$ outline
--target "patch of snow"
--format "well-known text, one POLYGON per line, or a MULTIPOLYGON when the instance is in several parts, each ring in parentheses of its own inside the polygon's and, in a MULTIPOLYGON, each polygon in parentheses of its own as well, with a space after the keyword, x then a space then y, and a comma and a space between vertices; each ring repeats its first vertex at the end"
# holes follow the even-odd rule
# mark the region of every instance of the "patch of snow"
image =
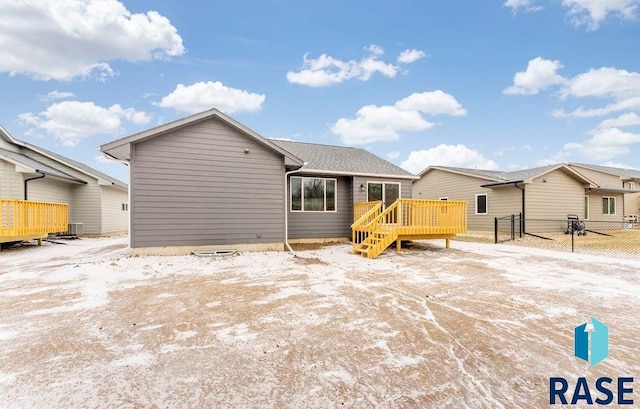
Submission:
POLYGON ((155 359, 153 355, 148 353, 144 352, 139 354, 130 355, 112 362, 112 365, 117 366, 145 366, 149 365, 153 363, 155 359))

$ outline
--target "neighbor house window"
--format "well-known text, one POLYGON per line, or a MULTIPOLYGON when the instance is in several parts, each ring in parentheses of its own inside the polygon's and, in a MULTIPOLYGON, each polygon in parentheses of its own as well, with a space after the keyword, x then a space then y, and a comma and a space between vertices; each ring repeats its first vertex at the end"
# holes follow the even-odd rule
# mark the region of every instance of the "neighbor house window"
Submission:
POLYGON ((316 212, 329 211, 336 211, 337 193, 337 179, 309 177, 291 177, 290 185, 291 189, 291 211, 312 211, 316 212))
POLYGON ((128 211, 128 203, 122 203, 121 208, 122 211, 128 211))
POLYGON ((616 213, 616 198, 614 197, 603 197, 603 215, 615 215, 616 213))
POLYGON ((476 194, 475 197, 475 203, 476 209, 475 214, 480 215, 484 215, 488 214, 488 203, 487 194, 476 194))
POLYGON ((636 186, 635 187, 635 182, 627 182, 627 186, 629 190, 635 190, 636 186))
POLYGON ((590 197, 586 196, 584 198, 584 219, 587 220, 589 219, 589 198, 590 197))

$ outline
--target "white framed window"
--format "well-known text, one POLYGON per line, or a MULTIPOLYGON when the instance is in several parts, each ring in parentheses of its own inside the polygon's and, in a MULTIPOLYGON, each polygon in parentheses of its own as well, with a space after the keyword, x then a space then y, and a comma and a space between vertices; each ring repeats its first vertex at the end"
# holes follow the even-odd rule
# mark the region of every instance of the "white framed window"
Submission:
POLYGON ((487 194, 476 194, 475 197, 475 214, 478 215, 484 215, 488 214, 488 199, 487 194))
POLYGON ((121 210, 124 211, 128 211, 129 208, 128 203, 122 203, 121 206, 121 210))
POLYGON ((603 210, 603 215, 615 215, 616 213, 616 198, 614 197, 604 197, 602 198, 603 210))
POLYGON ((584 199, 584 219, 587 220, 589 219, 589 196, 585 196, 584 199))
POLYGON ((290 208, 292 212, 333 212, 337 211, 337 180, 332 178, 304 177, 292 176, 290 179, 290 208))
POLYGON ((627 182, 627 188, 630 190, 635 190, 636 187, 635 182, 631 181, 629 182, 627 182))
POLYGON ((440 197, 439 200, 443 201, 447 201, 450 199, 447 197, 440 197))

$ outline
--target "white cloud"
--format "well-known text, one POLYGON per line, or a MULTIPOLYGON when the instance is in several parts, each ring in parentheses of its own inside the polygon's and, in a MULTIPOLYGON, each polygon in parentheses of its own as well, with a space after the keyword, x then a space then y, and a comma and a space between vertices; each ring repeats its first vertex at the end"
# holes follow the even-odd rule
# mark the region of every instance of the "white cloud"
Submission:
POLYGON ((607 119, 601 122, 597 127, 603 129, 606 128, 618 128, 635 126, 640 125, 640 116, 635 113, 631 112, 632 113, 626 113, 614 118, 607 119))
POLYGON ((558 70, 564 67, 560 61, 556 60, 548 60, 541 57, 538 57, 529 61, 525 71, 517 72, 514 77, 514 81, 513 85, 505 89, 503 93, 509 95, 532 95, 551 86, 563 83, 565 78, 556 73, 558 70))
POLYGON ((589 159, 598 161, 609 160, 615 157, 629 153, 630 149, 628 145, 640 143, 640 134, 625 132, 617 128, 608 128, 606 129, 597 129, 592 132, 592 137, 584 142, 572 142, 566 143, 563 147, 564 152, 576 152, 589 159))
POLYGON ((124 120, 140 125, 148 123, 151 119, 147 113, 130 108, 123 109, 120 105, 116 104, 108 108, 97 106, 92 102, 65 101, 49 106, 45 111, 38 114, 24 113, 19 115, 19 120, 24 124, 43 131, 59 140, 63 145, 72 147, 76 145, 83 139, 100 134, 115 134, 120 131, 124 120))
POLYGON ((398 109, 406 111, 419 111, 423 113, 434 115, 441 114, 455 116, 463 116, 467 114, 467 110, 463 108, 461 104, 451 95, 439 90, 430 92, 416 93, 396 102, 395 105, 398 109))
POLYGON ((118 0, 66 0, 62 3, 38 0, 5 0, 0 3, 0 14, 2 18, 0 25, 0 72, 8 72, 13 75, 22 73, 41 80, 70 80, 76 77, 95 77, 101 81, 116 74, 107 61, 122 59, 133 61, 156 59, 182 55, 185 51, 182 41, 175 28, 167 18, 154 11, 133 14, 118 0))
POLYGON ((603 116, 616 112, 627 110, 640 110, 640 96, 638 97, 630 98, 622 101, 610 104, 600 108, 596 108, 586 109, 582 107, 566 114, 563 110, 557 110, 551 114, 557 118, 568 117, 585 118, 603 116))
POLYGON ((588 30, 596 30, 599 26, 601 22, 611 15, 623 19, 635 19, 636 13, 640 1, 636 0, 563 0, 562 5, 569 8, 568 14, 572 23, 576 26, 586 25, 588 30))
POLYGON ((193 113, 204 111, 212 108, 216 108, 226 113, 231 114, 243 112, 255 112, 261 109, 266 97, 262 94, 253 93, 243 90, 228 87, 218 81, 214 82, 209 81, 207 82, 199 82, 186 86, 182 84, 178 84, 174 91, 164 97, 156 105, 167 108, 172 108, 180 112, 193 113))
POLYGON ((462 144, 452 145, 441 144, 437 146, 426 150, 414 151, 410 153, 408 159, 402 162, 401 167, 410 172, 417 174, 429 166, 447 166, 467 168, 474 168, 492 170, 497 170, 498 166, 495 162, 484 157, 479 151, 469 148, 462 144))
POLYGON ((289 71, 286 76, 288 81, 291 83, 315 87, 322 87, 337 84, 352 79, 358 79, 362 81, 368 81, 375 73, 379 73, 386 77, 391 78, 396 76, 399 68, 391 64, 378 59, 382 55, 384 51, 382 47, 372 44, 364 49, 370 54, 359 61, 355 60, 343 61, 325 54, 320 55, 317 59, 308 58, 308 53, 303 56, 303 68, 299 71, 289 71))
POLYGON ((505 7, 510 7, 514 14, 520 11, 531 12, 538 11, 542 10, 542 7, 535 5, 535 0, 508 0, 502 5, 505 7))
POLYGON ((401 156, 401 152, 399 151, 391 151, 386 154, 386 157, 391 160, 394 160, 400 157, 401 156))
POLYGON ((408 49, 403 51, 398 55, 397 59, 397 63, 402 64, 409 64, 426 57, 425 52, 415 49, 408 49))
POLYGON ((585 73, 580 74, 571 79, 563 89, 562 94, 565 97, 569 96, 576 97, 608 97, 620 100, 640 95, 640 73, 608 67, 603 67, 596 69, 592 69, 585 73))
POLYGON ((55 90, 54 90, 45 95, 41 96, 40 100, 46 102, 53 100, 60 99, 64 99, 69 98, 74 96, 75 95, 71 92, 66 92, 55 90))
POLYGON ((355 119, 341 118, 331 127, 331 131, 340 137, 341 141, 348 145, 364 145, 375 142, 390 142, 400 140, 400 132, 417 132, 432 128, 436 124, 426 120, 422 114, 442 114, 456 116, 466 115, 466 110, 449 94, 437 90, 431 92, 415 93, 401 100, 396 101, 394 105, 385 105, 381 106, 371 105, 364 106, 357 111, 355 119))

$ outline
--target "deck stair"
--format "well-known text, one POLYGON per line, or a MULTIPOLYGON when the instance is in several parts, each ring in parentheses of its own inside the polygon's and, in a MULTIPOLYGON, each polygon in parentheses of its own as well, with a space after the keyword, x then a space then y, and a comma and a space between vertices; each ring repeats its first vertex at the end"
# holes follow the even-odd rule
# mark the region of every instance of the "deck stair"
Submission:
POLYGON ((369 258, 376 258, 395 242, 398 249, 402 240, 435 239, 445 239, 448 248, 449 240, 457 234, 466 232, 466 202, 452 201, 405 199, 399 199, 382 211, 382 202, 355 203, 354 208, 354 222, 351 227, 352 231, 353 252, 369 258))

